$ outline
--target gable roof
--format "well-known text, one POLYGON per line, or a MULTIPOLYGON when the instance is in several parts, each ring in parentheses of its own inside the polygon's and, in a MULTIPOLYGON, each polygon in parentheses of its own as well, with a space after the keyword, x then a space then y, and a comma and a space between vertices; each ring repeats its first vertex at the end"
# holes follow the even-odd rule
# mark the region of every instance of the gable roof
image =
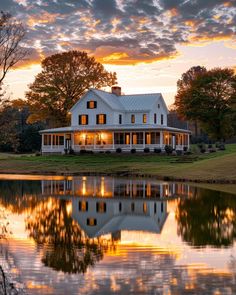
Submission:
MULTIPOLYGON (((118 96, 112 93, 97 89, 90 89, 81 99, 91 91, 92 92, 97 96, 101 98, 111 109, 125 112, 126 111, 149 111, 153 109, 154 105, 161 102, 168 113, 168 110, 165 103, 165 102, 161 94, 161 93, 142 94, 122 95, 118 96)), ((76 106, 80 100, 72 107, 71 112, 76 106)))

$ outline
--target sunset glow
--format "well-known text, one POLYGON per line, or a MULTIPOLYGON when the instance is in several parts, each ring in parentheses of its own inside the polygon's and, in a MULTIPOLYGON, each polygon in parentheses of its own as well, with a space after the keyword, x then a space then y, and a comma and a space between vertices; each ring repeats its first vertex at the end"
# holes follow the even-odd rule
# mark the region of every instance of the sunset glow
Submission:
POLYGON ((30 0, 11 0, 1 4, 1 10, 7 11, 24 23, 27 28, 27 36, 26 45, 31 51, 31 55, 24 61, 19 63, 16 68, 9 73, 5 82, 5 87, 13 98, 23 98, 28 84, 32 83, 36 74, 40 71, 40 61, 49 55, 64 51, 75 49, 86 51, 89 55, 94 56, 99 62, 103 63, 106 69, 117 72, 118 82, 122 87, 122 91, 126 94, 147 92, 162 92, 168 105, 172 104, 176 90, 176 82, 183 72, 195 65, 200 65, 208 68, 219 67, 229 67, 234 68, 236 64, 235 37, 235 19, 236 11, 233 1, 181 1, 177 3, 173 1, 143 1, 133 0, 127 1, 119 0, 105 1, 99 0, 89 1, 85 0, 79 1, 49 1, 45 0, 38 2, 30 0))

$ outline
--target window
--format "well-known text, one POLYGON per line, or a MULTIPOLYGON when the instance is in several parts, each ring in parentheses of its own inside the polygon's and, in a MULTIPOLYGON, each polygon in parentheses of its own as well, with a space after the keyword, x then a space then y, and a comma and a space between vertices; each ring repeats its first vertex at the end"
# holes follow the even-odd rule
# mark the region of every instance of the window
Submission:
POLYGON ((79 125, 88 125, 88 115, 79 115, 79 125))
POLYGON ((132 144, 136 145, 137 144, 143 144, 143 132, 134 132, 136 133, 132 133, 132 144))
POLYGON ((143 114, 143 123, 147 123, 147 115, 145 114, 143 114))
POLYGON ((119 114, 119 124, 122 124, 122 116, 123 115, 119 114))
POLYGON ((122 210, 122 203, 120 201, 119 206, 119 212, 123 211, 122 210))
POLYGON ((131 123, 135 123, 135 115, 133 113, 131 116, 131 123))
POLYGON ((97 101, 87 101, 87 109, 93 109, 97 108, 97 101))
POLYGON ((97 224, 97 220, 93 218, 88 218, 87 221, 87 225, 90 226, 96 226, 97 224))
POLYGON ((143 213, 147 213, 147 203, 143 203, 143 213))
POLYGON ((98 114, 96 117, 96 123, 99 124, 106 124, 106 114, 98 114))
POLYGON ((114 143, 117 144, 124 144, 125 142, 125 134, 123 133, 115 133, 114 136, 114 143))
POLYGON ((163 214, 164 209, 163 202, 161 202, 161 211, 163 214))
POLYGON ((79 211, 84 212, 88 211, 88 202, 84 201, 79 201, 79 211))
POLYGON ((158 104, 158 110, 160 108, 160 104, 158 104))
POLYGON ((164 116, 165 115, 161 114, 161 125, 165 124, 164 123, 164 116))
POLYGON ((154 214, 156 214, 157 210, 157 206, 155 202, 154 204, 154 214))
POLYGON ((96 205, 96 211, 99 213, 105 213, 106 211, 106 203, 104 202, 97 202, 96 205))
POLYGON ((157 115, 158 114, 154 113, 154 124, 157 124, 157 115))
POLYGON ((44 138, 44 145, 51 145, 51 135, 46 135, 45 133, 44 138))

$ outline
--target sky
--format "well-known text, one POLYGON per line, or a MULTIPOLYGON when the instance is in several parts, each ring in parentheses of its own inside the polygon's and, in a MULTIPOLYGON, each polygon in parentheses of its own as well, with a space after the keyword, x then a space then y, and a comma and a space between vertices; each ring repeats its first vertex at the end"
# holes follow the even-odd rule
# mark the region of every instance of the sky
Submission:
POLYGON ((35 75, 41 71, 40 61, 50 55, 60 52, 74 49, 85 51, 103 64, 106 69, 117 73, 118 83, 122 88, 122 92, 126 94, 137 93, 148 93, 161 92, 169 106, 173 103, 176 90, 176 83, 183 72, 196 65, 204 66, 208 69, 216 67, 228 67, 236 69, 236 0, 225 1, 219 0, 0 0, 0 10, 11 14, 25 24, 27 30, 25 46, 30 48, 31 53, 28 59, 18 64, 8 75, 5 81, 5 87, 12 98, 23 98, 29 84, 33 82, 35 75))

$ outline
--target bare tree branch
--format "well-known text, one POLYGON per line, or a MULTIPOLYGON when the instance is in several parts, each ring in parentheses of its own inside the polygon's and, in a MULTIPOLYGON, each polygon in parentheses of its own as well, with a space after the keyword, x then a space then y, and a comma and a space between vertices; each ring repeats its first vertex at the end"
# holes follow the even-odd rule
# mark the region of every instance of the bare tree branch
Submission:
POLYGON ((18 20, 13 19, 11 15, 7 13, 1 12, 0 19, 0 86, 3 81, 6 75, 10 68, 11 68, 17 63, 25 58, 28 53, 28 49, 22 46, 21 45, 24 39, 26 31, 21 22, 17 21, 18 20))

